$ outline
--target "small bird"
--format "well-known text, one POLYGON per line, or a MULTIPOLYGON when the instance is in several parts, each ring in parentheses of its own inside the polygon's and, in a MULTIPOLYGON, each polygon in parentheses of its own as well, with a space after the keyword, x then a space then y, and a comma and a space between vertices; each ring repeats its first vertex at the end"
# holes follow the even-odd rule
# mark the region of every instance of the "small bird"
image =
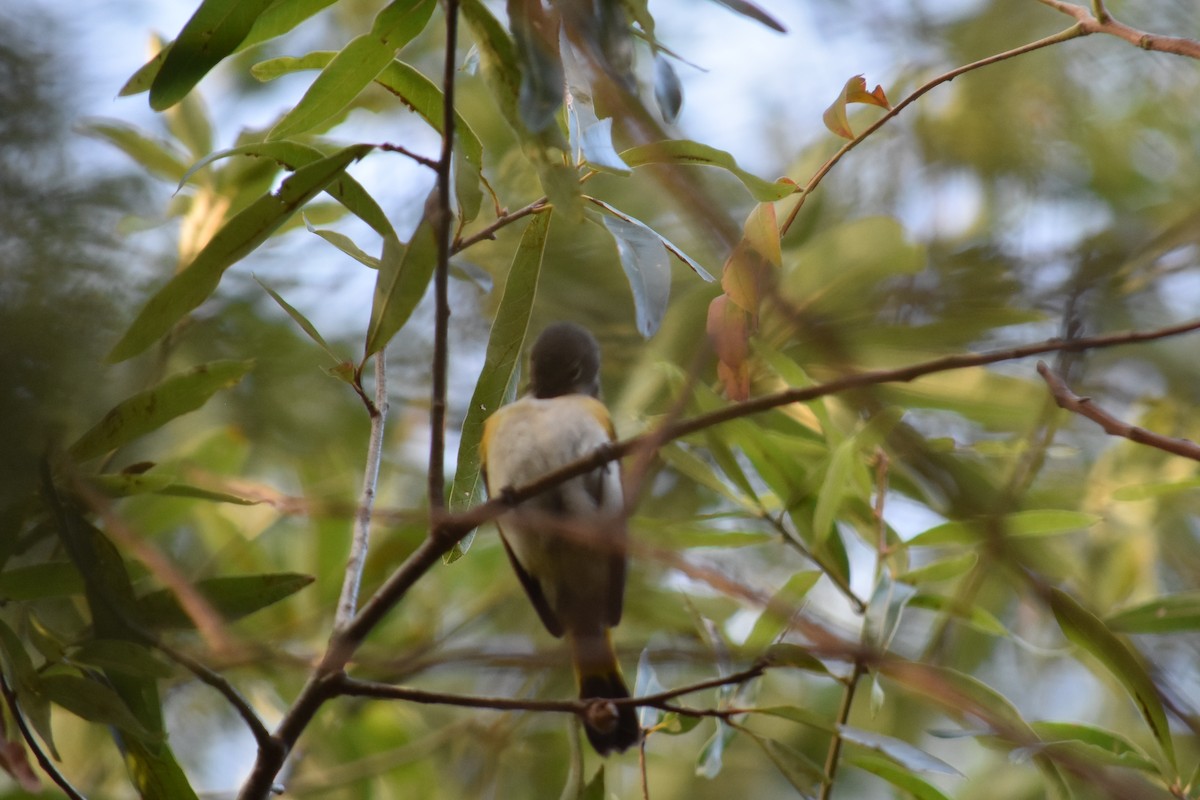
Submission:
MULTIPOLYGON (((585 474, 575 477, 517 505, 498 519, 501 538, 515 572, 545 627, 556 637, 566 637, 577 678, 580 699, 617 699, 630 697, 608 632, 621 618, 626 568, 626 533, 619 468, 613 461, 585 474)), ((545 328, 532 347, 530 393, 499 409, 484 424, 481 452, 484 481, 490 492, 527 484, 612 442, 616 438, 607 409, 599 399, 599 345, 588 329, 570 322, 557 322, 545 328)), ((623 751, 640 740, 641 732, 633 706, 598 705, 583 723, 590 743, 600 755, 623 751)))

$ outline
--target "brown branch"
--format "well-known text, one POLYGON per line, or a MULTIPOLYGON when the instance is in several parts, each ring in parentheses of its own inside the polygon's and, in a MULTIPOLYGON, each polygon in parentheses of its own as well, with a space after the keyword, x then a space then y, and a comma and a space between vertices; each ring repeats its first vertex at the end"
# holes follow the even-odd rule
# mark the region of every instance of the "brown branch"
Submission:
POLYGON ((1145 32, 1118 21, 1108 12, 1101 0, 1093 0, 1091 10, 1079 5, 1058 0, 1037 0, 1042 4, 1074 18, 1083 35, 1098 33, 1112 35, 1142 49, 1172 54, 1200 60, 1200 41, 1182 37, 1167 36, 1145 32))
POLYGON ((959 67, 937 76, 919 87, 891 108, 881 117, 853 139, 846 143, 818 169, 799 193, 799 199, 780 229, 781 236, 787 233, 810 194, 842 158, 922 96, 943 83, 948 83, 960 75, 1034 51, 1085 35, 1082 24, 1078 24, 1061 32, 1027 44, 959 67))
POLYGON ((864 671, 863 664, 856 662, 845 682, 842 698, 826 757, 823 772, 823 777, 818 800, 828 800, 832 791, 840 763, 840 755, 843 744, 841 727, 847 724, 855 696, 858 682, 864 671))
POLYGON ((74 787, 61 773, 42 749, 21 712, 15 692, 4 675, 0 673, 0 693, 2 693, 11 714, 26 744, 33 753, 39 765, 52 782, 56 784, 70 800, 87 800, 85 796, 74 787))
POLYGON ((1058 406, 1095 422, 1109 435, 1120 437, 1170 453, 1200 462, 1200 445, 1190 440, 1169 437, 1126 423, 1094 404, 1090 398, 1076 395, 1059 376, 1055 374, 1046 363, 1038 361, 1037 370, 1047 384, 1058 406))
POLYGON ((449 264, 453 246, 454 222, 450 206, 451 196, 451 173, 454 153, 455 115, 454 107, 455 69, 458 17, 458 0, 445 0, 446 49, 444 54, 443 85, 442 149, 437 168, 437 210, 434 227, 437 237, 437 262, 434 275, 435 303, 435 318, 430 415, 430 451, 428 469, 428 502, 431 509, 445 508, 445 429, 447 406, 448 327, 450 314, 448 294, 449 264))
POLYGON ((388 143, 382 143, 375 146, 381 151, 398 153, 407 157, 419 164, 435 171, 439 169, 439 162, 416 153, 402 146, 388 143))
POLYGON ((544 196, 515 211, 503 214, 486 227, 468 237, 459 239, 453 243, 452 254, 456 254, 483 240, 494 240, 496 232, 507 225, 528 215, 541 212, 550 208, 548 197, 544 196))

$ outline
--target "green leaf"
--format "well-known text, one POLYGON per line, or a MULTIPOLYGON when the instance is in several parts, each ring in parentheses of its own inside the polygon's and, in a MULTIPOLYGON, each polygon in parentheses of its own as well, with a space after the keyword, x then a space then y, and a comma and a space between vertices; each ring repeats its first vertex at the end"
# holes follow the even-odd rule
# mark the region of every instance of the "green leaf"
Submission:
POLYGON ((754 199, 760 202, 773 202, 787 197, 798 191, 796 184, 785 177, 771 183, 742 169, 730 153, 692 140, 664 140, 628 149, 620 154, 623 161, 631 167, 636 167, 654 163, 709 166, 723 169, 729 172, 743 184, 754 199))
POLYGON ((248 506, 257 504, 261 501, 231 494, 178 483, 169 475, 145 474, 128 474, 123 473, 94 475, 87 478, 89 483, 108 497, 124 497, 142 494, 153 494, 165 496, 181 497, 248 506))
MULTIPOLYGON (((277 0, 257 17, 248 34, 236 48, 235 53, 288 32, 301 22, 338 0, 277 0)), ((148 91, 172 48, 173 42, 162 46, 160 41, 158 52, 129 79, 119 92, 119 96, 124 97, 148 91)))
POLYGON ((395 0, 378 13, 373 22, 371 31, 354 38, 330 61, 297 104, 272 129, 267 138, 274 140, 309 131, 343 111, 394 59, 396 52, 419 34, 426 27, 436 3, 432 0, 395 0))
POLYGON ((823 574, 818 570, 796 571, 772 597, 770 602, 759 616, 743 644, 752 654, 771 644, 792 621, 791 615, 798 612, 801 601, 816 584, 823 574), (777 611, 787 609, 788 617, 781 616, 777 611))
POLYGON ((1176 766, 1174 749, 1165 712, 1157 689, 1139 654, 1107 628, 1104 623, 1064 591, 1052 587, 1049 591, 1050 606, 1064 633, 1069 640, 1095 657, 1113 677, 1119 681, 1134 701, 1159 745, 1163 754, 1172 767, 1176 766))
POLYGON ((151 136, 124 122, 108 120, 91 120, 81 124, 78 129, 86 135, 105 140, 115 146, 151 173, 170 180, 178 180, 185 174, 187 167, 183 155, 169 142, 151 136))
MULTIPOLYGON (((1005 515, 1001 518, 1002 529, 1006 535, 1027 538, 1059 535, 1078 531, 1093 526, 1103 518, 1097 515, 1067 510, 1031 510, 1005 515)), ((942 523, 914 537, 908 542, 908 546, 937 546, 953 544, 972 544, 980 541, 980 526, 986 522, 964 521, 942 523)))
POLYGON ((225 270, 258 247, 296 211, 341 175, 349 164, 361 158, 373 149, 373 145, 354 145, 298 169, 284 181, 277 192, 266 194, 238 213, 221 228, 188 266, 176 275, 149 300, 125 334, 107 357, 110 362, 123 361, 143 351, 168 332, 182 317, 202 303, 216 288, 225 270))
POLYGON ((627 223, 640 227, 657 238, 667 250, 691 269, 700 277, 707 282, 712 282, 716 279, 694 260, 666 238, 639 220, 594 197, 586 196, 587 200, 603 209, 609 214, 627 223))
POLYGON ((983 608, 975 605, 963 608, 950 598, 939 595, 920 593, 908 600, 908 608, 919 608, 951 614, 980 632, 990 635, 1006 637, 1010 635, 1003 623, 990 612, 983 608))
POLYGON ((788 643, 778 643, 768 646, 761 659, 768 667, 791 667, 801 669, 819 674, 828 675, 828 670, 825 665, 805 648, 799 645, 788 643))
POLYGON ((73 563, 69 561, 35 563, 27 566, 11 568, 0 574, 0 599, 8 601, 24 601, 54 597, 64 597, 80 594, 84 587, 84 580, 73 563))
POLYGON ((897 580, 914 586, 926 583, 936 583, 957 577, 967 572, 978 563, 978 554, 974 552, 967 552, 958 555, 936 560, 927 564, 896 576, 897 580))
POLYGON ((238 383, 253 367, 254 361, 218 361, 202 365, 166 379, 162 382, 119 403, 106 414, 103 419, 80 437, 69 449, 70 455, 79 460, 87 460, 109 452, 156 430, 177 417, 200 408, 217 392, 238 383))
POLYGON ((949 797, 923 779, 915 775, 910 771, 884 758, 867 754, 854 754, 845 756, 846 763, 858 768, 874 774, 919 800, 950 800, 949 797))
MULTIPOLYGON (((197 581, 194 587, 226 621, 234 621, 283 600, 313 582, 313 576, 292 573, 275 573, 271 574, 220 577, 197 581)), ((148 593, 137 599, 138 614, 147 624, 160 628, 184 629, 194 627, 194 623, 179 604, 174 592, 164 589, 148 593)))
POLYGON ((572 221, 579 219, 582 213, 577 173, 573 166, 566 162, 567 145, 557 125, 550 125, 538 132, 531 131, 522 120, 519 105, 521 74, 514 45, 502 26, 480 0, 463 0, 461 7, 462 16, 478 48, 483 75, 504 118, 522 142, 524 154, 535 166, 544 190, 559 213, 572 221))
POLYGON ((604 767, 602 763, 593 778, 584 786, 577 796, 579 800, 606 800, 604 767))
POLYGON ((655 54, 654 68, 654 94, 656 102, 665 122, 670 125, 675 122, 681 109, 683 97, 681 81, 667 56, 660 52, 655 54))
POLYGON ((1093 726, 1076 723, 1043 721, 1032 723, 1032 727, 1044 742, 1038 749, 1056 751, 1064 749, 1074 753, 1086 763, 1098 763, 1127 768, 1131 768, 1158 775, 1162 774, 1159 768, 1141 749, 1119 734, 1093 726))
POLYGON ((638 332, 648 339, 656 332, 666 312, 670 289, 670 263, 668 254, 660 239, 644 226, 639 226, 613 216, 603 216, 603 224, 615 241, 620 262, 633 294, 638 332))
POLYGON ((833 530, 835 518, 850 487, 851 476, 859 457, 859 448, 855 439, 851 438, 839 443, 831 454, 829 465, 819 489, 813 515, 813 535, 817 544, 825 541, 833 530))
MULTIPOLYGON (((424 295, 437 265, 438 249, 435 230, 428 210, 412 236, 407 248, 403 248, 399 241, 390 237, 385 239, 375 286, 373 301, 365 348, 364 359, 382 350, 407 321, 424 295)), ((427 210, 432 208, 435 188, 426 204, 427 210)))
MULTIPOLYGON (((179 181, 179 188, 183 187, 196 172, 219 159, 240 155, 255 157, 270 158, 291 171, 317 162, 327 156, 315 147, 291 141, 275 141, 270 142, 256 142, 212 153, 191 166, 179 181)), ((339 179, 324 187, 324 191, 334 198, 383 237, 395 236, 394 230, 386 214, 378 204, 352 176, 343 173, 339 179)))
POLYGON ((259 16, 274 0, 204 0, 186 24, 172 45, 150 86, 150 104, 153 109, 161 111, 177 103, 218 63, 237 48, 247 36, 259 16))
POLYGON ((911 771, 958 776, 963 775, 957 769, 929 753, 905 741, 886 735, 856 728, 842 724, 838 729, 841 736, 844 741, 880 754, 911 771))
POLYGON ((138 677, 151 678, 170 678, 173 673, 172 667, 160 659, 154 651, 144 645, 135 642, 116 640, 95 639, 84 642, 72 649, 68 659, 73 663, 92 667, 108 671, 110 670, 138 677))
POLYGON ((1166 497, 1181 493, 1191 492, 1200 487, 1200 478, 1190 478, 1185 480, 1153 482, 1123 486, 1111 493, 1111 499, 1122 501, 1138 501, 1166 497))
POLYGON ((915 697, 934 702, 959 718, 966 717, 981 720, 991 728, 1009 728, 1018 739, 1031 740, 1037 738, 1032 729, 1012 703, 996 690, 970 675, 942 666, 895 660, 881 663, 879 667, 880 672, 908 689, 915 697))
POLYGON ((570 95, 567 102, 568 118, 568 127, 572 153, 576 161, 583 161, 593 168, 614 174, 625 175, 630 174, 630 168, 621 158, 614 147, 612 131, 613 122, 611 118, 599 119, 590 103, 580 96, 570 95))
POLYGON ((1155 598, 1112 614, 1105 620, 1105 624, 1112 630, 1129 633, 1167 633, 1200 629, 1200 592, 1189 592, 1155 598))
POLYGON ((530 131, 539 132, 553 124, 564 97, 564 69, 559 50, 559 29, 557 15, 547 13, 540 0, 508 0, 507 7, 509 23, 521 69, 521 82, 518 98, 518 107, 522 121, 530 131))
POLYGON ((748 735, 763 751, 767 757, 777 768, 792 787, 807 797, 813 788, 824 780, 824 770, 796 748, 775 739, 761 736, 746 728, 741 728, 742 732, 748 735))
POLYGON ((288 303, 275 291, 256 277, 255 280, 310 338, 336 362, 339 363, 343 360, 338 355, 327 343, 313 324, 303 314, 288 303))
MULTIPOLYGON (((458 453, 456 471, 449 502, 451 509, 457 511, 467 508, 479 501, 483 494, 480 454, 480 443, 485 420, 503 404, 509 387, 515 387, 514 377, 518 369, 539 280, 551 214, 545 212, 534 215, 523 234, 512 261, 489 336, 484 364, 472 395, 463 424, 458 453)), ((470 538, 460 542, 446 557, 447 561, 457 560, 470 546, 470 538)))
POLYGON ((718 718, 714 734, 708 739, 698 755, 695 774, 708 779, 713 779, 722 771, 725 748, 735 735, 738 730, 718 718))
POLYGON ((862 640, 867 646, 882 652, 889 647, 897 629, 904 609, 916 592, 915 588, 898 580, 893 580, 887 570, 882 570, 880 574, 866 611, 862 640))
POLYGON ((86 720, 103 725, 111 725, 139 739, 154 740, 156 735, 143 726, 119 696, 105 684, 76 675, 64 674, 42 675, 38 680, 38 689, 51 702, 86 720))
POLYGON ((20 708, 55 760, 61 760, 55 745, 51 723, 51 713, 49 701, 39 692, 39 677, 27 652, 18 635, 0 618, 0 653, 3 657, 5 673, 18 697, 20 708))

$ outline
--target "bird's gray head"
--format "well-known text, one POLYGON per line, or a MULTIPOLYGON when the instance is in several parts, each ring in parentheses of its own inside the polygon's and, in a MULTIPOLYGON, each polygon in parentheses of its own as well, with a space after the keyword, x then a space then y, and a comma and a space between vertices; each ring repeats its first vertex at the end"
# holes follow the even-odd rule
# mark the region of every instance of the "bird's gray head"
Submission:
POLYGON ((598 343, 592 334, 583 326, 570 322, 556 322, 546 327, 535 341, 531 351, 531 392, 537 398, 548 398, 577 393, 596 397, 599 392, 599 372, 600 352, 598 343))

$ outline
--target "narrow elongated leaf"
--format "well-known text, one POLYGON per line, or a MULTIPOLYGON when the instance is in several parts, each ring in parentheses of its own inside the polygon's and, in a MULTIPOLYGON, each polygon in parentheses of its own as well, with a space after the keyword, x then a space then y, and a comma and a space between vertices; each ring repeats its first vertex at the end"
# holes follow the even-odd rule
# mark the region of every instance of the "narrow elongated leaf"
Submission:
POLYGON ((256 277, 256 281, 312 340, 337 362, 342 361, 324 339, 314 325, 300 312, 288 303, 276 292, 256 277))
POLYGON ((790 617, 782 617, 779 610, 785 610, 790 615, 798 612, 801 601, 816 584, 823 575, 819 570, 806 570, 795 573, 772 597, 771 602, 762 612, 745 640, 744 646, 752 653, 764 648, 776 640, 779 635, 792 621, 790 617))
MULTIPOLYGON (((247 35, 235 49, 236 52, 284 34, 306 19, 338 0, 276 0, 266 10, 259 14, 247 35)), ((173 46, 173 42, 160 47, 157 54, 131 76, 119 92, 122 97, 137 94, 149 90, 173 46)))
POLYGON ((168 332, 185 315, 198 306, 213 293, 226 269, 258 247, 302 206, 340 176, 349 164, 361 158, 373 149, 373 145, 354 145, 300 168, 284 181, 277 192, 266 194, 238 213, 221 228, 188 266, 176 275, 149 300, 127 331, 107 357, 110 362, 123 361, 143 351, 168 332))
MULTIPOLYGON (((212 153, 191 166, 179 181, 179 188, 183 187, 193 174, 217 160, 238 155, 269 158, 293 171, 317 162, 326 157, 324 153, 314 147, 291 141, 277 141, 252 143, 212 153)), ((394 230, 386 214, 378 204, 352 176, 343 173, 339 179, 327 185, 323 190, 337 200, 348 210, 366 223, 382 236, 395 236, 394 230)))
POLYGON ((792 787, 806 796, 823 780, 824 774, 821 768, 804 754, 792 746, 777 740, 759 735, 748 729, 742 729, 763 751, 766 756, 777 768, 792 787))
POLYGON ((682 90, 682 85, 668 57, 661 52, 655 54, 655 71, 654 92, 656 101, 665 122, 669 124, 674 123, 681 109, 683 97, 682 90))
POLYGON ((717 167, 726 170, 740 181, 758 202, 770 202, 782 199, 796 192, 798 188, 794 182, 782 178, 774 182, 763 179, 741 168, 730 153, 692 140, 665 140, 627 149, 620 154, 624 162, 632 167, 655 163, 666 163, 717 167))
POLYGON ((1127 608, 1108 617, 1104 623, 1112 630, 1130 633, 1164 633, 1200 630, 1200 592, 1188 592, 1161 597, 1127 608))
POLYGON ((38 689, 51 702, 86 720, 100 724, 115 726, 125 733, 142 740, 153 740, 156 736, 145 728, 113 690, 100 682, 75 675, 63 674, 41 676, 38 680, 38 689))
POLYGON ((780 33, 786 33, 786 28, 777 20, 756 4, 745 0, 713 0, 721 5, 739 14, 756 21, 780 33))
POLYGON ((883 651, 889 647, 897 629, 904 609, 916 592, 912 586, 892 579, 888 570, 882 570, 869 603, 864 621, 863 641, 867 646, 883 651))
POLYGON ((254 361, 219 361, 198 366, 184 373, 170 377, 159 384, 122 401, 109 411, 100 422, 80 437, 69 449, 70 455, 82 461, 104 454, 159 428, 177 417, 201 407, 217 392, 236 384, 253 368, 254 361))
POLYGON ((934 561, 921 567, 910 570, 897 576, 898 580, 913 586, 925 583, 933 583, 947 580, 960 576, 973 568, 978 561, 978 554, 974 552, 967 552, 961 554, 934 561))
MULTIPOLYGON (((364 357, 369 357, 384 348, 409 318, 423 296, 435 270, 437 261, 437 243, 432 222, 427 212, 414 232, 407 248, 402 248, 398 241, 391 238, 385 239, 376 282, 364 357)), ((426 208, 432 205, 432 196, 426 208)))
POLYGON ((1133 699, 1169 763, 1175 767, 1175 754, 1166 716, 1158 691, 1138 653, 1109 630, 1104 623, 1064 591, 1052 587, 1049 596, 1050 605, 1064 633, 1069 640, 1095 657, 1113 677, 1117 679, 1133 699))
POLYGON ((838 729, 844 741, 849 742, 866 749, 874 751, 890 759, 901 766, 913 771, 958 776, 963 774, 944 761, 909 743, 893 737, 840 724, 838 729))
MULTIPOLYGON (((291 573, 274 573, 261 575, 229 576, 196 581, 195 588, 226 621, 234 621, 283 600, 313 582, 313 576, 291 573)), ((180 605, 173 591, 164 589, 148 593, 137 599, 138 614, 147 624, 160 628, 190 628, 194 626, 193 621, 180 605)))
POLYGON ((219 62, 234 51, 247 36, 259 16, 274 0, 204 0, 177 37, 152 82, 150 88, 150 104, 153 109, 161 111, 177 103, 219 62))
MULTIPOLYGON (((551 213, 541 213, 534 216, 526 227, 511 264, 490 333, 483 367, 471 398, 463 424, 458 453, 456 473, 450 498, 451 510, 462 510, 476 503, 482 496, 482 478, 480 470, 480 441, 485 420, 504 403, 507 390, 514 385, 538 284, 551 213)), ((463 540, 447 559, 454 560, 469 548, 469 540, 463 540)))
POLYGON ((614 216, 603 216, 603 224, 615 241, 620 262, 633 294, 638 329, 644 338, 650 338, 657 330, 666 311, 670 288, 670 264, 668 254, 660 239, 643 226, 636 225, 614 216))
MULTIPOLYGON (((1020 537, 1054 536, 1086 529, 1100 521, 1101 517, 1083 512, 1047 509, 1018 512, 1004 516, 1002 522, 1004 532, 1008 535, 1020 537)), ((972 521, 952 521, 931 528, 909 540, 908 546, 934 546, 977 543, 980 538, 980 524, 972 521)))
POLYGON ((821 542, 832 533, 835 518, 848 491, 851 474, 855 466, 859 451, 855 439, 847 439, 839 444, 831 455, 828 469, 818 491, 817 500, 813 514, 813 534, 816 542, 821 542))
POLYGON ((1161 774, 1159 766, 1138 747, 1124 737, 1116 733, 1089 725, 1074 723, 1045 721, 1032 723, 1032 727, 1044 741, 1040 749, 1058 750, 1065 747, 1076 752, 1089 763, 1098 762, 1110 765, 1136 769, 1153 774, 1161 774))
POLYGON ((152 678, 169 678, 173 673, 171 666, 163 661, 149 648, 139 643, 119 640, 94 639, 85 642, 72 649, 69 656, 71 662, 104 670, 112 670, 137 677, 152 678))
POLYGON ((846 756, 846 762, 858 768, 874 774, 919 800, 950 800, 950 798, 928 782, 890 760, 868 754, 856 754, 846 756))
POLYGON ((4 621, 0 619, 0 653, 3 657, 5 675, 16 693, 23 713, 45 744, 48 751, 57 760, 61 760, 55 745, 51 724, 51 711, 49 702, 39 691, 38 676, 31 659, 19 637, 4 621))
POLYGON ((605 210, 607 213, 633 225, 641 227, 658 238, 667 250, 691 269, 700 277, 707 282, 712 282, 716 279, 694 260, 666 238, 641 221, 617 209, 609 204, 594 197, 589 196, 585 198, 590 202, 605 210))
POLYGON ((524 124, 520 110, 521 73, 514 43, 503 27, 480 0, 463 0, 459 8, 479 51, 481 71, 506 121, 524 145, 523 151, 537 169, 542 186, 558 213, 573 221, 582 217, 582 207, 576 170, 564 160, 569 149, 557 125, 549 125, 540 131, 532 131, 524 124))
POLYGON ((24 601, 52 597, 64 597, 82 593, 84 586, 84 580, 73 563, 68 561, 55 561, 28 565, 9 569, 0 574, 0 600, 24 601))
POLYGON ((559 52, 559 30, 557 13, 547 13, 540 0, 508 0, 507 5, 509 23, 521 68, 521 84, 519 92, 518 106, 523 123, 536 134, 554 123, 556 113, 562 104, 564 92, 564 68, 559 52))
POLYGON ((434 0, 394 0, 376 15, 371 32, 356 37, 331 60, 298 103, 274 127, 267 138, 276 140, 308 131, 340 113, 392 62, 397 51, 414 38, 425 28, 436 4, 434 0))
POLYGON ((78 129, 84 134, 107 141, 115 146, 151 173, 172 180, 178 180, 185 174, 187 167, 183 155, 169 142, 152 136, 126 123, 113 120, 90 120, 81 124, 78 129))
POLYGON ((990 612, 980 606, 972 606, 965 608, 950 598, 939 595, 921 593, 912 597, 908 602, 909 608, 919 608, 951 614, 976 630, 989 635, 1008 637, 1010 634, 1001 621, 990 612))

